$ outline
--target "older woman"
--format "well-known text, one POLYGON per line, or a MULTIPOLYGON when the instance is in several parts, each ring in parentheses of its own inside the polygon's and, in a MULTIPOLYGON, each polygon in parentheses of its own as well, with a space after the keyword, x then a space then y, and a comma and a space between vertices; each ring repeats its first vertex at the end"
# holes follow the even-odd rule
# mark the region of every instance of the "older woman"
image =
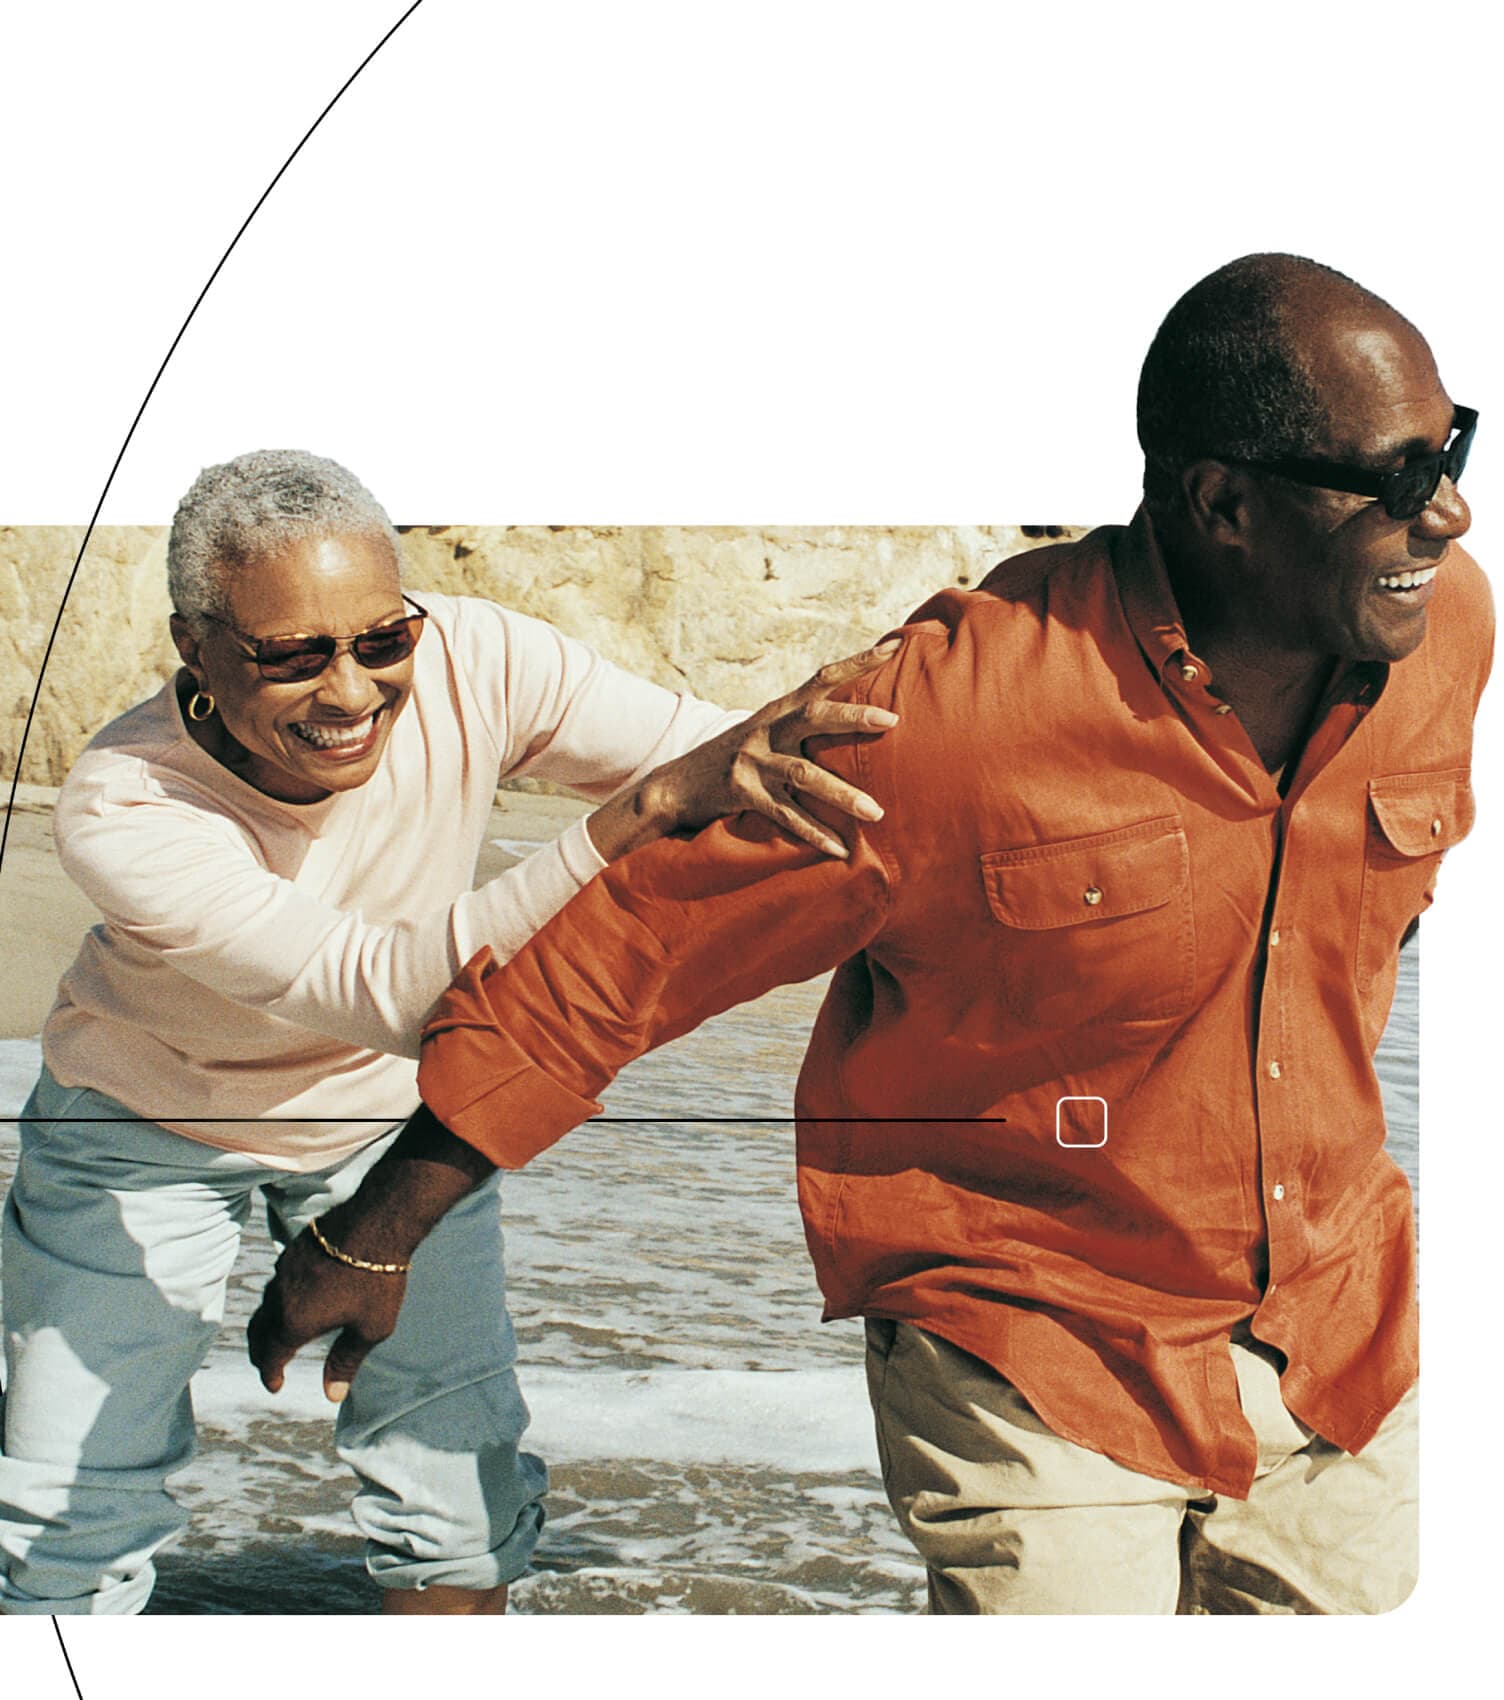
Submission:
MULTIPOLYGON (((190 1456, 195 1426, 188 1386, 213 1337, 253 1189, 261 1189, 275 1234, 286 1239, 350 1194, 417 1103, 415 1060, 423 1015, 478 947, 509 956, 599 868, 638 844, 751 804, 837 855, 845 848, 791 800, 794 790, 870 819, 876 806, 796 756, 802 736, 845 726, 879 731, 892 717, 820 700, 823 689, 871 663, 859 656, 747 720, 632 678, 547 626, 481 600, 403 593, 397 540, 384 510, 343 468, 302 453, 251 453, 203 473, 180 505, 168 543, 173 637, 184 667, 160 692, 103 729, 70 772, 54 816, 61 862, 104 915, 65 975, 43 1034, 44 1068, 28 1106, 3 1240, 7 1380, 0 1476, 0 1612, 124 1613, 141 1609, 154 1583, 153 1554, 184 1522, 163 1480, 190 1456), (498 779, 525 773, 562 782, 602 802, 589 818, 491 883, 470 890, 498 779)), ((338 1413, 335 1443, 361 1481, 353 1509, 386 1610, 496 1611, 527 1562, 542 1518, 543 1465, 517 1447, 527 1417, 513 1375, 496 1192, 485 1187, 449 1216, 415 1262, 399 1328, 366 1362, 338 1413), (447 1325, 459 1303, 476 1322, 459 1336, 447 1325)))

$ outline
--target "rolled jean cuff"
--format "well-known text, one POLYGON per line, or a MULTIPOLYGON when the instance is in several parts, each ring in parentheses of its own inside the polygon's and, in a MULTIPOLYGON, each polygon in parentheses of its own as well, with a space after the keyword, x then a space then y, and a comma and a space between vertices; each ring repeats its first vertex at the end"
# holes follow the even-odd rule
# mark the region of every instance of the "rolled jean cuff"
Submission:
POLYGON ((155 1581, 155 1567, 149 1564, 127 1579, 107 1581, 96 1591, 71 1598, 36 1598, 0 1573, 0 1614, 61 1616, 106 1615, 114 1616, 139 1614, 147 1603, 155 1581))
POLYGON ((383 1588, 419 1590, 438 1585, 483 1592, 517 1580, 527 1570, 544 1522, 543 1496, 547 1487, 547 1472, 542 1462, 531 1454, 521 1453, 517 1456, 518 1474, 529 1481, 537 1495, 522 1507, 508 1536, 493 1548, 466 1556, 418 1557, 372 1541, 366 1542, 366 1570, 374 1583, 383 1588))

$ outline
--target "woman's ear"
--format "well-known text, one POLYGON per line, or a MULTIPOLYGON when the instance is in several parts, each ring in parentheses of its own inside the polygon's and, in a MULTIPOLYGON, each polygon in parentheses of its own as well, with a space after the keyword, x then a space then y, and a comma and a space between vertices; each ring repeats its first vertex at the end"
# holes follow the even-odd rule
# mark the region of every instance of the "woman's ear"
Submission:
POLYGON ((204 676, 200 652, 200 644, 187 622, 180 614, 174 612, 169 618, 169 629, 172 640, 184 665, 193 675, 201 689, 204 684, 204 676))

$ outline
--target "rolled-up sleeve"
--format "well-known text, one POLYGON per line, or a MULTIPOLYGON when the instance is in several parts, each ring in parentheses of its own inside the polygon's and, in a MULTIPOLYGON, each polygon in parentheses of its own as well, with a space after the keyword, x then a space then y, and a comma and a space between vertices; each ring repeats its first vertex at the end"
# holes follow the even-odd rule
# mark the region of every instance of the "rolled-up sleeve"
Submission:
POLYGON ((891 876, 870 829, 862 829, 847 860, 830 858, 784 837, 760 815, 716 823, 691 839, 663 839, 614 864, 583 890, 504 967, 484 949, 470 960, 425 1026, 418 1083, 424 1100, 448 1129, 503 1168, 517 1168, 600 1108, 596 1097, 627 1062, 773 987, 813 977, 861 950, 883 925, 891 876))

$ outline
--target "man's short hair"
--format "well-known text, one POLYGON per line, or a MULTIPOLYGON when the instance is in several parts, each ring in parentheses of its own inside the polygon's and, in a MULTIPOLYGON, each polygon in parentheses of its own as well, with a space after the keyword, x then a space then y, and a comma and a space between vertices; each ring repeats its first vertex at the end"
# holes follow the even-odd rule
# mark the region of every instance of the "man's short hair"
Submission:
POLYGON ((354 475, 336 462, 299 450, 258 450, 203 470, 177 507, 168 542, 168 586, 175 609, 193 625, 206 614, 228 618, 230 586, 238 573, 301 540, 342 535, 374 536, 387 540, 400 572, 401 554, 397 535, 384 509, 354 475))
POLYGON ((1144 495, 1151 517, 1159 518, 1175 511, 1180 471, 1199 458, 1262 460, 1310 457, 1330 422, 1296 343, 1296 302, 1314 284, 1345 286, 1356 298, 1386 306, 1346 275, 1311 259, 1285 254, 1254 254, 1235 259, 1195 284, 1173 306, 1156 333, 1142 366, 1137 401, 1138 438, 1145 455, 1144 495))

